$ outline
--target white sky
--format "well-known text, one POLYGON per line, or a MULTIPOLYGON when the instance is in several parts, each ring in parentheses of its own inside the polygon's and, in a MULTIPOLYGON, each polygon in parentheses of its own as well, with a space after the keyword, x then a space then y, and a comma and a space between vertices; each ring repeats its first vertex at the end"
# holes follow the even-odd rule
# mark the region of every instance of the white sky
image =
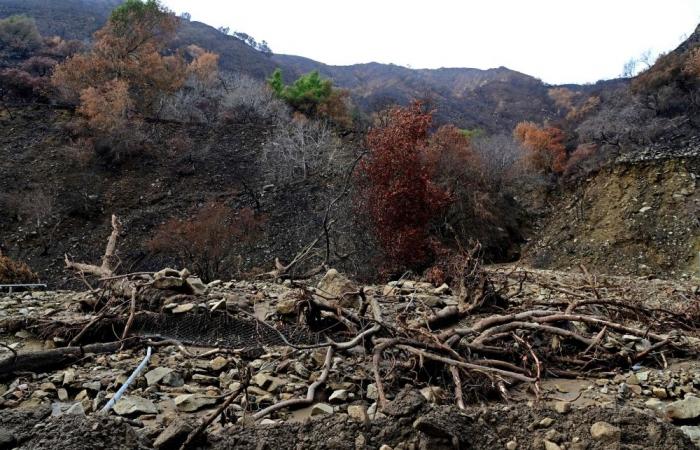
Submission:
POLYGON ((304 56, 327 64, 342 65, 375 61, 419 68, 458 67, 489 68, 503 66, 532 75, 552 84, 593 82, 618 76, 625 62, 649 49, 655 54, 671 50, 693 31, 700 20, 700 0, 589 0, 576 2, 569 0, 355 0, 351 1, 295 0, 236 1, 228 0, 162 0, 163 4, 178 13, 188 11, 194 19, 214 26, 228 26, 233 30, 246 32, 258 40, 266 40, 274 52, 304 56))

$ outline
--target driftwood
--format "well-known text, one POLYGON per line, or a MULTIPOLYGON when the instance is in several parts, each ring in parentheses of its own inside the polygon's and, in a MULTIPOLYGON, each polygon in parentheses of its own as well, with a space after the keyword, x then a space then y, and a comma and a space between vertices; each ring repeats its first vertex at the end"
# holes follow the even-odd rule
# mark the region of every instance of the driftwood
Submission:
POLYGON ((140 344, 142 340, 135 338, 128 339, 130 340, 105 343, 98 343, 81 346, 65 347, 42 351, 25 353, 18 353, 1 360, 0 361, 0 377, 7 376, 15 372, 40 372, 67 366, 76 362, 90 354, 114 353, 120 349, 122 345, 136 346, 140 344))

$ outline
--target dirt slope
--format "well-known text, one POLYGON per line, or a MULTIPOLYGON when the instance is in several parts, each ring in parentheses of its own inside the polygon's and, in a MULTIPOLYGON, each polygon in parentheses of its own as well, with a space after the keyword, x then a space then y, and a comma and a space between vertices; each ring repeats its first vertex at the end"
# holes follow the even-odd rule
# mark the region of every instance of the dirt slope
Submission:
MULTIPOLYGON (((651 274, 675 277, 697 275, 700 271, 698 252, 700 248, 700 230, 698 219, 700 196, 696 188, 696 179, 700 171, 700 159, 696 156, 665 158, 644 157, 642 153, 636 161, 622 162, 606 168, 584 181, 576 188, 562 195, 552 208, 552 213, 542 224, 537 233, 538 237, 529 244, 525 252, 529 261, 540 267, 561 268, 574 267, 581 263, 600 272, 623 274, 651 274)), ((697 149, 690 148, 687 153, 696 154, 697 149)))

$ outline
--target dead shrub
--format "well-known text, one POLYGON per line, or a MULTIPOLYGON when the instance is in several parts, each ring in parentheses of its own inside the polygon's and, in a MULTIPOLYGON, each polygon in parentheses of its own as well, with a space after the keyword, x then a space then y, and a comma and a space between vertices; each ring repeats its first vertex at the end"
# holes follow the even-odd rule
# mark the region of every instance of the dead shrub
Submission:
POLYGON ((219 202, 210 202, 188 219, 171 218, 158 228, 153 238, 145 244, 149 251, 176 258, 182 266, 190 268, 204 280, 209 281, 230 273, 226 266, 230 263, 234 265, 230 259, 237 244, 250 242, 255 239, 266 219, 247 207, 237 211, 219 202))
POLYGON ((16 261, 4 255, 0 251, 0 284, 16 284, 37 282, 39 279, 38 275, 32 271, 30 267, 25 263, 16 261))

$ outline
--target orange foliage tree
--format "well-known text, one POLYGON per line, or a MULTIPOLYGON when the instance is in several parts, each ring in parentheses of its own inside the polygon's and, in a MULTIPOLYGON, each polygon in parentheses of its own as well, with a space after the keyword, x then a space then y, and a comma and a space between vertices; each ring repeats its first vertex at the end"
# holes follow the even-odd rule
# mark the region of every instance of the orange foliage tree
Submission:
POLYGON ((564 144, 565 134, 561 129, 549 126, 545 126, 541 127, 532 122, 519 122, 514 130, 514 136, 523 146, 528 151, 527 160, 530 165, 533 169, 547 174, 550 173, 560 174, 564 171, 567 157, 566 149, 564 144))
POLYGON ((231 255, 236 244, 252 240, 260 230, 265 218, 255 214, 253 210, 246 208, 236 211, 220 202, 211 202, 203 207, 191 218, 185 220, 171 218, 158 228, 153 238, 147 242, 147 248, 154 253, 161 253, 178 259, 181 264, 190 268, 206 281, 210 281, 216 277, 222 275, 222 268, 226 261, 231 255))
POLYGON ((415 102, 407 107, 394 107, 388 111, 383 124, 371 130, 367 137, 368 157, 361 162, 358 171, 363 192, 362 208, 366 208, 374 231, 390 264, 399 267, 416 267, 426 261, 430 251, 429 229, 432 221, 442 213, 450 200, 449 193, 434 183, 434 158, 427 157, 427 137, 433 114, 425 111, 421 103, 415 102))
POLYGON ((178 18, 155 0, 128 0, 113 12, 107 24, 95 34, 95 43, 89 52, 74 55, 55 68, 52 82, 68 100, 81 102, 82 106, 80 110, 92 122, 91 112, 102 112, 82 102, 102 96, 105 101, 117 101, 113 107, 130 106, 135 113, 146 114, 152 110, 161 97, 181 89, 189 74, 205 80, 214 76, 219 55, 200 50, 188 66, 182 54, 164 55, 165 46, 176 30, 178 18), (127 100, 111 94, 122 93, 125 85, 128 96, 127 100))
POLYGON ((80 95, 81 103, 77 111, 88 118, 88 123, 94 129, 106 133, 111 133, 116 130, 125 128, 128 118, 128 113, 131 108, 132 104, 131 100, 128 94, 128 86, 126 82, 122 80, 114 79, 97 88, 91 87, 83 90, 80 95))

